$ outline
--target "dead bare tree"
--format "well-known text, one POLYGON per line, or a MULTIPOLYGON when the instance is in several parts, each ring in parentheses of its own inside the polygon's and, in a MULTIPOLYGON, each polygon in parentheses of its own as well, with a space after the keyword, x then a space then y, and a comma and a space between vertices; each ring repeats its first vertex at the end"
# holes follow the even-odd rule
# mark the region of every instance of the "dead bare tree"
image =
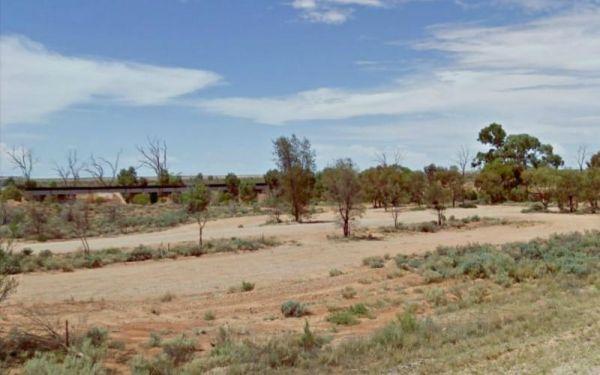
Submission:
POLYGON ((123 151, 122 148, 116 155, 114 162, 110 162, 110 161, 104 158, 100 157, 99 159, 108 166, 111 172, 111 179, 110 183, 111 185, 115 184, 116 178, 119 170, 118 169, 119 167, 120 157, 123 151))
POLYGON ((157 138, 152 138, 148 137, 146 146, 138 146, 135 148, 141 153, 140 166, 148 167, 153 170, 159 180, 168 173, 167 158, 167 146, 165 141, 157 138))
POLYGON ((61 165, 57 163, 54 163, 55 165, 54 169, 59 175, 65 185, 68 185, 70 179, 72 181, 73 185, 77 185, 80 179, 80 172, 86 168, 86 164, 79 161, 78 155, 76 150, 69 150, 66 156, 66 165, 61 165))
POLYGON ((62 166, 55 162, 54 165, 54 171, 56 171, 65 186, 68 185, 70 177, 70 172, 67 167, 62 166))
POLYGON ((90 157, 89 162, 85 169, 86 173, 87 172, 102 185, 105 186, 107 185, 104 179, 104 167, 101 159, 99 160, 96 159, 93 154, 90 157))
POLYGON ((90 247, 87 238, 91 225, 90 214, 90 208, 88 204, 83 202, 77 202, 73 207, 73 220, 72 222, 74 231, 80 240, 83 246, 84 253, 89 255, 90 247))
POLYGON ((376 153, 375 160, 378 166, 387 167, 388 165, 400 165, 400 163, 402 159, 402 155, 401 151, 398 149, 394 151, 393 152, 392 154, 389 158, 388 155, 385 151, 377 154, 376 153), (389 162, 390 158, 391 160, 391 164, 389 162))
POLYGON ((470 151, 467 146, 462 145, 456 155, 456 161, 460 168, 462 176, 464 177, 466 172, 466 169, 470 162, 472 156, 470 151))
POLYGON ((583 171, 587 158, 587 150, 586 146, 583 145, 578 147, 576 158, 577 165, 579 166, 580 171, 583 171))
POLYGON ((15 169, 19 169, 22 175, 25 180, 26 184, 31 180, 31 174, 34 166, 37 162, 37 159, 33 158, 33 151, 22 146, 18 148, 13 146, 12 150, 6 151, 15 169))
POLYGON ((80 162, 78 158, 77 150, 69 150, 67 157, 67 165, 70 172, 73 183, 76 185, 78 184, 80 177, 80 173, 86 166, 84 162, 80 162))

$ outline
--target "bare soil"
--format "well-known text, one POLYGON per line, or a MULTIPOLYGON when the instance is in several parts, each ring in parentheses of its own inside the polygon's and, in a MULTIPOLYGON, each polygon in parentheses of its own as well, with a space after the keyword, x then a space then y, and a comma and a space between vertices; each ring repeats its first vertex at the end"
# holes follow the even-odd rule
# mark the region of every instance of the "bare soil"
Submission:
MULTIPOLYGON (((328 235, 339 233, 330 213, 321 214, 312 219, 316 223, 263 225, 267 218, 259 216, 224 219, 209 223, 205 231, 207 238, 264 236, 273 236, 287 242, 283 245, 271 249, 249 252, 217 254, 195 258, 128 263, 72 272, 44 272, 19 275, 19 292, 10 298, 3 312, 7 318, 0 325, 5 326, 18 321, 22 308, 33 308, 53 319, 69 320, 75 326, 107 326, 110 330, 111 337, 123 341, 130 351, 148 341, 149 332, 163 332, 166 336, 183 332, 195 333, 199 337, 199 350, 209 350, 218 327, 226 324, 241 335, 258 335, 301 330, 304 319, 284 319, 279 311, 282 301, 297 300, 308 304, 312 313, 307 319, 317 331, 331 330, 331 323, 326 322, 329 308, 349 305, 358 301, 382 305, 373 319, 364 319, 359 325, 339 328, 335 333, 336 339, 369 332, 392 319, 401 304, 409 302, 422 282, 417 275, 398 273, 392 260, 382 269, 370 269, 361 265, 362 258, 373 255, 422 253, 438 247, 474 243, 501 243, 526 240, 567 232, 600 229, 600 215, 538 214, 522 214, 517 206, 484 206, 476 209, 451 209, 446 213, 460 218, 475 215, 531 222, 433 233, 402 233, 387 235, 379 240, 343 241, 328 239, 328 235), (250 292, 228 293, 228 288, 245 281, 256 283, 256 289, 250 292), (358 293, 355 299, 347 300, 341 297, 341 289, 351 285, 358 293), (205 322, 203 315, 208 311, 213 311, 217 319, 205 322), (342 276, 330 277, 329 270, 335 268, 344 271, 342 276), (174 295, 174 299, 161 303, 161 297, 167 293, 174 295)), ((90 239, 91 248, 130 247, 140 244, 152 245, 196 240, 197 228, 193 225, 187 225, 165 231, 107 238, 90 239)), ((381 210, 368 210, 357 224, 366 229, 392 224, 391 215, 381 210)), ((73 251, 78 248, 77 240, 35 244, 19 244, 36 250, 73 251)), ((401 213, 401 221, 407 223, 433 220, 434 214, 430 211, 409 211, 401 213)), ((146 348, 150 354, 159 349, 146 348)))

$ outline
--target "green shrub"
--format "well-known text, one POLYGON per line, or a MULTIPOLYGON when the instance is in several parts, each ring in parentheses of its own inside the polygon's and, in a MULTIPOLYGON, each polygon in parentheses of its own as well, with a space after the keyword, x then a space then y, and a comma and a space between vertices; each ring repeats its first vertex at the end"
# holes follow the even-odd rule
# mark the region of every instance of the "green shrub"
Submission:
POLYGON ((135 194, 131 200, 131 203, 139 205, 149 205, 151 202, 150 197, 148 194, 144 193, 138 193, 140 194, 135 194))
POLYGON ((211 310, 205 312, 203 317, 205 321, 211 321, 215 319, 216 318, 215 313, 211 310))
POLYGON ((245 292, 251 291, 255 288, 255 284, 250 282, 242 281, 241 290, 245 292))
POLYGON ((189 361, 193 357, 195 350, 195 341, 189 338, 184 335, 181 335, 169 340, 167 340, 162 342, 161 346, 165 355, 177 366, 183 363, 189 361))
POLYGON ((156 332, 151 332, 149 336, 148 345, 148 346, 152 348, 161 346, 162 340, 162 338, 160 334, 156 332))
POLYGON ((357 293, 357 292, 354 288, 350 286, 345 286, 347 287, 343 288, 341 293, 344 299, 351 299, 355 297, 357 293))
POLYGON ((305 305, 299 302, 290 300, 282 304, 281 309, 282 314, 286 317, 300 317, 308 314, 308 311, 305 305))
POLYGON ((434 289, 429 289, 426 293, 426 300, 431 304, 434 306, 442 306, 447 304, 447 299, 444 290, 440 288, 432 288, 434 289))
POLYGON ((383 268, 385 265, 385 261, 383 257, 379 256, 372 256, 370 257, 364 258, 362 262, 364 266, 368 266, 371 268, 383 268))
POLYGON ((326 321, 339 325, 355 325, 359 323, 359 321, 356 316, 356 315, 351 312, 347 310, 340 310, 342 311, 337 311, 330 314, 326 321))
POLYGON ((127 261, 130 262, 143 261, 148 260, 153 258, 153 250, 149 248, 142 245, 140 245, 130 252, 127 257, 127 261))
POLYGON ((334 268, 329 271, 329 276, 332 277, 336 277, 344 274, 343 273, 343 272, 339 270, 334 268))

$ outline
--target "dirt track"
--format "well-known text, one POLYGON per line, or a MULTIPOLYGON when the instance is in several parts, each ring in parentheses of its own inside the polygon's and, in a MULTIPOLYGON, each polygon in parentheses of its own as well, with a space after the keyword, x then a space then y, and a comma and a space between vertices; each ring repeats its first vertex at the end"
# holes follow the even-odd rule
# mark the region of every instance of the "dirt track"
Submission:
MULTIPOLYGON (((537 224, 520 226, 512 225, 484 227, 467 231, 456 230, 427 234, 400 234, 389 236, 381 241, 362 241, 344 242, 327 239, 326 235, 339 233, 332 222, 263 226, 266 217, 256 216, 221 220, 207 224, 206 234, 208 238, 237 236, 241 237, 263 235, 298 241, 271 249, 237 254, 219 254, 197 258, 182 258, 175 260, 153 261, 115 265, 93 270, 80 270, 70 273, 41 273, 21 275, 19 289, 11 302, 57 302, 71 299, 75 300, 102 299, 121 301, 153 298, 168 292, 180 295, 189 295, 225 290, 229 286, 248 280, 262 285, 275 284, 291 280, 298 281, 323 277, 331 268, 346 269, 358 267, 365 256, 375 255, 423 252, 441 245, 456 245, 476 242, 499 243, 543 237, 556 233, 590 229, 600 229, 600 217, 596 215, 520 214, 521 207, 496 206, 473 209, 450 209, 446 214, 460 217, 474 215, 507 218, 519 220, 534 220, 537 224)), ((161 232, 89 240, 93 248, 135 246, 141 243, 152 244, 195 240, 196 228, 193 224, 161 232)), ((392 224, 389 214, 379 210, 369 210, 360 221, 360 226, 369 227, 392 224)), ((27 245, 37 250, 48 248, 54 251, 71 251, 78 248, 77 240, 27 245)), ((419 222, 433 219, 431 211, 412 211, 401 214, 401 222, 419 222)), ((315 219, 332 220, 332 214, 322 214, 315 219)))

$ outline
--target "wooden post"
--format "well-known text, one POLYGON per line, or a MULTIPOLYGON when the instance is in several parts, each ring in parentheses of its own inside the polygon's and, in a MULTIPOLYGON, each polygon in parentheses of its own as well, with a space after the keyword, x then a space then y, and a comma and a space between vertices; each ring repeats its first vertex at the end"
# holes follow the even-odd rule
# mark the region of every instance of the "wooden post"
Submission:
POLYGON ((65 344, 68 349, 69 346, 69 327, 68 320, 65 320, 65 344))

